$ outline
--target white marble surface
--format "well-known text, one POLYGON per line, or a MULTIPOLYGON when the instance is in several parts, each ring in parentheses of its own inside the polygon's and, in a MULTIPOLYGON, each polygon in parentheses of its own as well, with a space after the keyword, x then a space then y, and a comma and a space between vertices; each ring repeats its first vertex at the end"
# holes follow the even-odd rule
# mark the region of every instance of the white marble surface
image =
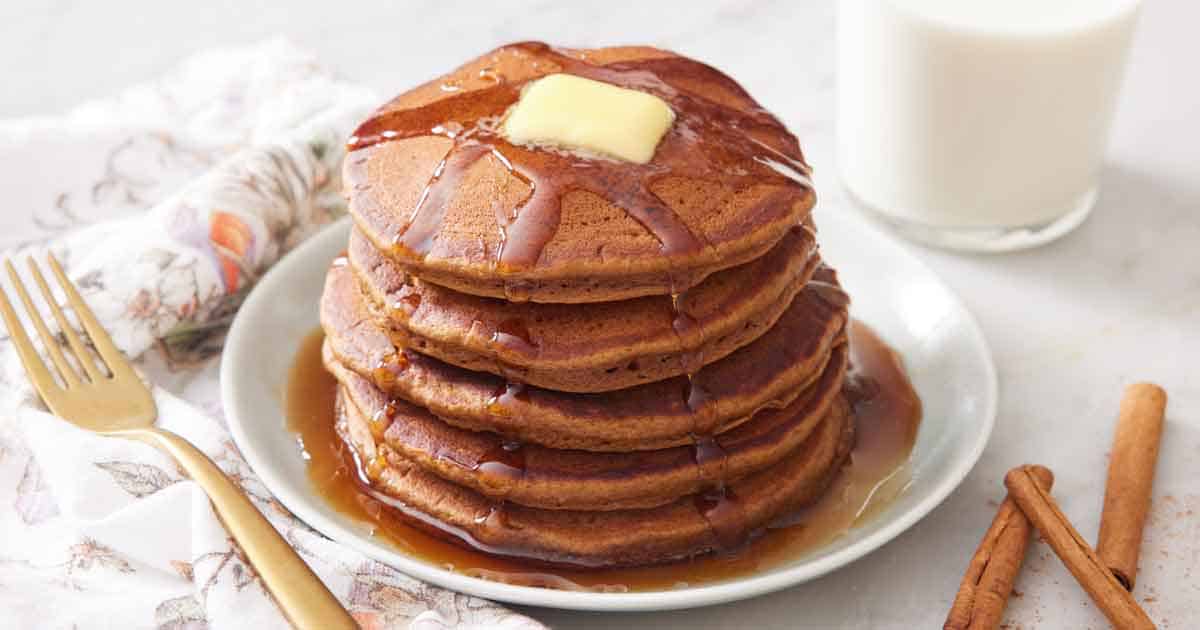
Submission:
MULTIPOLYGON (((1021 462, 1046 462, 1059 474, 1054 493, 1088 539, 1095 535, 1112 424, 1123 383, 1153 379, 1167 388, 1171 398, 1156 500, 1137 593, 1161 627, 1192 628, 1200 622, 1200 524, 1200 380, 1195 365, 1200 353, 1200 83, 1194 79, 1200 41, 1195 34, 1200 4, 1159 0, 1146 2, 1118 114, 1102 196, 1094 216, 1079 231, 1058 243, 1026 254, 974 257, 910 247, 953 286, 977 315, 996 355, 1002 386, 998 428, 980 465, 943 506, 903 536, 862 561, 816 582, 755 600, 705 609, 654 614, 610 615, 531 610, 532 614, 561 628, 641 627, 884 628, 936 627, 941 623, 966 561, 1003 493, 1000 480, 1006 469, 1021 462)), ((832 168, 833 6, 825 2, 698 2, 576 3, 513 0, 503 3, 416 2, 390 7, 354 2, 304 2, 252 7, 240 2, 172 3, 150 1, 99 3, 10 0, 0 5, 0 117, 57 112, 84 98, 110 93, 122 85, 151 78, 194 49, 286 34, 347 75, 391 93, 501 42, 532 37, 565 44, 652 43, 698 57, 725 69, 793 127, 817 171, 821 212, 847 211, 832 168)), ((1011 628, 1105 627, 1103 619, 1044 544, 1034 545, 1007 618, 1011 628)))

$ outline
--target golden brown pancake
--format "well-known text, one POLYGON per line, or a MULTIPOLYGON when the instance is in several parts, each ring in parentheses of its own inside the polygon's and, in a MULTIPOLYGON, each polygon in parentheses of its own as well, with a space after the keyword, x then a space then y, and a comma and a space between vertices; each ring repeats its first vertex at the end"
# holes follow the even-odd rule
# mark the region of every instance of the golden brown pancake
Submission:
POLYGON ((853 447, 855 421, 846 390, 848 298, 818 256, 810 213, 815 196, 797 139, 733 80, 711 67, 670 52, 642 47, 571 50, 527 42, 504 46, 391 100, 360 125, 350 140, 342 177, 355 225, 347 251, 329 270, 320 306, 324 364, 338 382, 337 425, 367 492, 420 528, 486 552, 553 564, 600 567, 662 563, 732 547, 822 495, 853 447), (651 94, 668 103, 675 117, 646 164, 632 163, 557 147, 512 144, 502 134, 504 118, 532 80, 561 72, 651 94))
POLYGON ((350 211, 363 235, 395 262, 424 280, 466 293, 522 301, 573 303, 610 301, 648 295, 667 295, 687 290, 711 274, 761 257, 808 215, 815 201, 807 168, 795 137, 734 81, 710 66, 667 51, 641 47, 569 50, 528 42, 502 47, 386 103, 354 133, 343 171, 350 211), (572 74, 654 94, 669 103, 677 118, 645 165, 508 143, 497 131, 501 119, 529 81, 554 73, 572 74))
POLYGON ((754 340, 771 327, 803 287, 819 263, 812 231, 800 225, 789 231, 771 251, 756 260, 709 276, 704 282, 679 296, 649 296, 628 300, 585 305, 514 303, 460 293, 414 278, 383 256, 359 232, 352 233, 347 256, 376 308, 376 318, 391 323, 397 345, 420 344, 421 352, 463 368, 495 373, 512 380, 559 391, 592 392, 620 389, 694 372, 754 340))
POLYGON ((343 403, 353 407, 359 417, 368 419, 373 438, 387 444, 412 463, 453 483, 466 486, 490 498, 546 509, 604 510, 658 506, 703 489, 732 482, 774 464, 803 442, 841 394, 847 359, 846 345, 838 346, 822 377, 786 407, 761 411, 750 420, 716 436, 694 436, 694 444, 658 450, 621 453, 553 449, 534 444, 510 443, 494 433, 469 431, 446 424, 424 409, 401 400, 391 400, 370 382, 338 363, 329 351, 325 353, 326 366, 340 382, 343 403))
POLYGON ((376 444, 367 419, 339 398, 339 433, 352 448, 371 487, 368 491, 417 526, 437 535, 494 554, 527 558, 551 564, 597 567, 661 563, 737 546, 752 533, 820 497, 845 460, 853 445, 854 425, 849 405, 840 396, 824 420, 820 421, 806 440, 778 463, 727 486, 724 491, 690 495, 659 507, 603 511, 547 510, 494 501, 469 488, 454 484, 424 469, 386 444, 376 444))
POLYGON ((786 406, 822 373, 834 347, 843 343, 848 306, 831 270, 822 267, 770 330, 755 341, 697 372, 692 378, 678 377, 608 393, 574 394, 511 383, 495 375, 462 369, 421 354, 419 346, 397 349, 385 326, 373 318, 355 274, 344 262, 330 267, 321 304, 321 320, 332 352, 341 363, 375 383, 382 390, 427 409, 450 424, 466 429, 495 431, 509 439, 552 447, 602 451, 653 450, 692 444, 689 436, 719 434, 741 423, 762 408, 786 406))

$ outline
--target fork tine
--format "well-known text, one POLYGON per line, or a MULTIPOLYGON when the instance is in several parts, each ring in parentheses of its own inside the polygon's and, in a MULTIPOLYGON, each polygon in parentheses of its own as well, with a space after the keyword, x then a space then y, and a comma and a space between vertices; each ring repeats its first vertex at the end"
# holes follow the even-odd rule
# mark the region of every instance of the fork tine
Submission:
POLYGON ((80 377, 66 359, 57 340, 50 332, 10 260, 6 260, 5 264, 9 277, 35 328, 41 337, 45 347, 59 373, 66 389, 81 385, 80 377))
POLYGON ((114 380, 124 377, 137 378, 132 367, 112 341, 108 334, 79 294, 72 282, 67 278, 56 258, 50 253, 47 261, 72 307, 81 326, 90 337, 93 345, 100 356, 108 366, 114 380))
POLYGON ((96 382, 107 377, 97 365, 89 352, 60 307, 35 260, 31 256, 27 262, 36 283, 39 287, 70 347, 78 362, 83 368, 92 382, 96 382))
POLYGON ((56 399, 60 389, 51 373, 36 351, 25 331, 5 291, 0 287, 0 311, 11 339, 23 364, 40 396, 49 404, 51 400, 56 399))

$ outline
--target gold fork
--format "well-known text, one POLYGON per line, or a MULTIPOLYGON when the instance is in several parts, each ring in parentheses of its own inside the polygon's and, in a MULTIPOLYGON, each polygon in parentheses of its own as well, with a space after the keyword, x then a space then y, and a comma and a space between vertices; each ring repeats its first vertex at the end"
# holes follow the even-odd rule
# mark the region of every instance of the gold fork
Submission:
POLYGON ((80 427, 106 435, 144 441, 171 455, 207 493, 216 511, 290 621, 299 628, 330 629, 359 627, 302 559, 243 494, 206 455, 178 435, 153 425, 158 414, 153 397, 81 298, 52 255, 48 262, 81 326, 107 370, 98 365, 64 315, 34 259, 29 258, 29 267, 82 373, 77 372, 45 324, 10 260, 5 262, 9 276, 60 377, 60 384, 39 356, 5 292, 0 287, 0 312, 23 364, 41 398, 52 412, 80 427))

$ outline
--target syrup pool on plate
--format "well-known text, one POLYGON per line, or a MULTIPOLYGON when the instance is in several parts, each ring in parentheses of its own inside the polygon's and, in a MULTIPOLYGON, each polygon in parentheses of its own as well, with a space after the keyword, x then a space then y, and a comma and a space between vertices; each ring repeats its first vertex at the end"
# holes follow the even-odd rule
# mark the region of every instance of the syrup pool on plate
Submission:
POLYGON ((855 407, 857 443, 847 463, 824 496, 814 504, 788 516, 733 552, 712 554, 670 564, 622 569, 577 569, 545 566, 483 553, 411 526, 399 513, 373 497, 363 485, 355 461, 335 431, 336 381, 323 368, 320 355, 323 335, 319 329, 310 334, 299 348, 289 378, 286 402, 288 428, 296 433, 314 491, 343 515, 361 523, 368 534, 387 542, 402 553, 462 574, 512 584, 574 590, 645 591, 692 586, 750 575, 805 556, 882 511, 906 488, 911 479, 908 461, 921 419, 921 406, 898 357, 868 326, 854 320, 850 327, 852 367, 846 381, 846 394, 855 407))

